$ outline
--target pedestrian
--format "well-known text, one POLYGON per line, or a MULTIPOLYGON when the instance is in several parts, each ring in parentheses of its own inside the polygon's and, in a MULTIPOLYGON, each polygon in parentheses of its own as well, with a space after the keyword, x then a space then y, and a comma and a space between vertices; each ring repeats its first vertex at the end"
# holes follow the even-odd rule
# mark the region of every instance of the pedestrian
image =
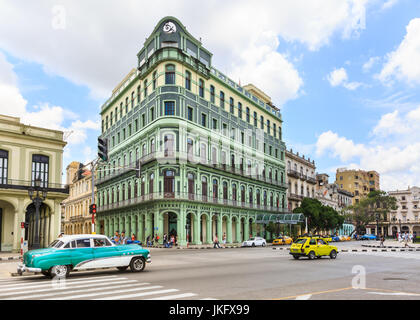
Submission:
POLYGON ((146 239, 146 245, 147 247, 152 246, 151 237, 149 234, 146 239))
POLYGON ((409 236, 409 241, 412 242, 413 242, 413 235, 410 231, 409 236))
POLYGON ((381 240, 380 245, 382 247, 384 247, 384 243, 385 239, 383 235, 380 236, 380 242, 381 240))
POLYGON ((406 232, 405 231, 404 238, 405 246, 403 247, 409 247, 408 243, 409 239, 408 233, 406 232))
POLYGON ((220 248, 220 246, 219 241, 217 235, 214 235, 214 248, 220 248))
POLYGON ((163 236, 163 243, 166 248, 168 247, 167 239, 167 235, 166 232, 163 236))
POLYGON ((399 243, 401 243, 402 239, 402 237, 401 233, 398 233, 398 234, 397 238, 399 243))
POLYGON ((131 237, 132 242, 133 241, 136 241, 136 237, 134 233, 133 233, 131 237))
POLYGON ((175 239, 174 235, 171 235, 170 242, 170 247, 172 248, 175 244, 175 239))
POLYGON ((223 243, 226 247, 226 233, 224 232, 222 240, 223 243))
POLYGON ((120 239, 120 244, 127 244, 127 237, 125 235, 125 231, 122 231, 120 239))
POLYGON ((116 232, 115 230, 115 234, 113 238, 112 236, 112 239, 111 239, 114 243, 118 245, 119 243, 120 245, 120 237, 118 229, 116 232))

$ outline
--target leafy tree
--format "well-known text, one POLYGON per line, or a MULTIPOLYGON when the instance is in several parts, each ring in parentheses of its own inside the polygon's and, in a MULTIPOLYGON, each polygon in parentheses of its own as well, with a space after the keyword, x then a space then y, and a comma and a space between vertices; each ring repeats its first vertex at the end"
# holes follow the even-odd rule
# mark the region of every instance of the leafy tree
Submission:
POLYGON ((360 234, 360 231, 366 227, 366 225, 375 221, 381 222, 388 221, 388 215, 391 210, 397 210, 397 200, 395 197, 387 195, 385 191, 376 190, 370 192, 364 199, 349 208, 353 211, 348 217, 356 224, 356 232, 360 234))

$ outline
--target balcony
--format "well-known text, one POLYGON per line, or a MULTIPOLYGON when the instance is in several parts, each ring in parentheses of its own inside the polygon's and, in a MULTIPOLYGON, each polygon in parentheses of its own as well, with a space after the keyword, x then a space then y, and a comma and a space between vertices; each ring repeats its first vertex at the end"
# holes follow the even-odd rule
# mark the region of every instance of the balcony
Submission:
POLYGON ((301 176, 301 175, 298 171, 290 169, 288 169, 287 172, 288 175, 292 177, 298 178, 298 180, 301 176))
POLYGON ((288 208, 283 208, 261 204, 258 204, 227 199, 219 198, 197 194, 186 193, 170 192, 162 192, 158 193, 154 193, 141 196, 105 205, 98 206, 98 212, 103 212, 116 209, 124 208, 154 201, 187 201, 202 204, 211 204, 230 207, 265 211, 269 212, 284 213, 288 212, 288 208))
POLYGON ((295 193, 290 193, 289 195, 289 199, 299 201, 303 200, 304 196, 303 195, 293 194, 295 193))
MULTIPOLYGON (((200 157, 191 155, 190 153, 180 152, 164 152, 154 152, 144 156, 139 159, 140 168, 146 164, 155 160, 164 163, 172 162, 196 164, 201 165, 237 175, 273 185, 286 189, 288 188, 288 184, 272 178, 265 177, 261 174, 257 175, 252 173, 252 171, 248 168, 245 169, 243 166, 233 166, 217 162, 213 164, 209 161, 204 160, 200 157)), ((102 184, 128 172, 136 170, 136 162, 133 162, 126 167, 119 169, 112 169, 111 173, 96 180, 95 184, 98 185, 102 184)))
MULTIPOLYGON (((25 180, 7 179, 2 178, 1 180, 0 178, 0 188, 9 189, 14 189, 27 190, 31 187, 33 187, 33 183, 34 182, 25 180)), ((64 184, 51 183, 45 184, 47 183, 42 183, 40 188, 45 188, 47 192, 55 192, 68 194, 69 192, 69 186, 64 184)))

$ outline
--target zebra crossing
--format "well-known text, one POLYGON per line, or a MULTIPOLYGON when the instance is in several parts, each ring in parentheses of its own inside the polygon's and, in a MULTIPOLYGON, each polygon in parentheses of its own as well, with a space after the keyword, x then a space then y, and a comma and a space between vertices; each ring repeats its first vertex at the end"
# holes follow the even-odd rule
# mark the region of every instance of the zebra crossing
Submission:
POLYGON ((5 279, 0 279, 0 300, 76 300, 80 299, 85 300, 123 300, 134 299, 157 300, 169 300, 182 299, 207 300, 213 298, 200 298, 199 294, 191 292, 182 292, 182 290, 174 288, 166 288, 162 285, 139 281, 134 279, 129 279, 123 276, 115 275, 107 275, 103 276, 73 277, 61 280, 41 278, 38 276, 21 278, 5 279))

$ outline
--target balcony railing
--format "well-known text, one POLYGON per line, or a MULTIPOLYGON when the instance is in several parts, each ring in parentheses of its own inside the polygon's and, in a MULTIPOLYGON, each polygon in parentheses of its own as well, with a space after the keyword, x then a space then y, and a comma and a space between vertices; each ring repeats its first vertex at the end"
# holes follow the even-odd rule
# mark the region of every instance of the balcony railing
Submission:
POLYGON ((164 201, 166 200, 171 201, 175 200, 180 201, 190 201, 205 204, 213 204, 238 208, 251 209, 282 213, 288 212, 288 208, 282 208, 268 205, 252 203, 220 198, 198 194, 185 193, 169 192, 162 192, 158 193, 153 193, 109 204, 98 206, 98 212, 102 212, 110 210, 128 207, 146 202, 159 200, 164 201))
MULTIPOLYGON (((34 181, 22 180, 10 179, 0 178, 0 188, 11 189, 19 189, 26 190, 34 186, 34 181)), ((54 192, 69 193, 69 186, 65 184, 51 183, 46 183, 42 182, 41 184, 41 188, 45 188, 48 192, 54 192)))
MULTIPOLYGON (((262 174, 257 174, 248 167, 244 167, 240 165, 234 166, 225 163, 215 162, 213 163, 200 157, 191 155, 190 153, 182 152, 172 152, 170 156, 165 156, 165 152, 154 152, 144 156, 139 159, 140 167, 151 161, 155 160, 164 162, 171 161, 182 161, 186 163, 199 164, 212 168, 242 176, 247 178, 256 179, 256 180, 274 185, 287 189, 288 188, 288 184, 272 178, 263 176, 262 174)), ((120 169, 111 169, 111 172, 106 175, 101 177, 96 180, 96 185, 101 184, 127 172, 136 170, 136 162, 133 162, 129 165, 120 169)))
POLYGON ((289 194, 289 198, 296 200, 296 199, 299 200, 303 200, 304 196, 302 195, 291 193, 289 194))

